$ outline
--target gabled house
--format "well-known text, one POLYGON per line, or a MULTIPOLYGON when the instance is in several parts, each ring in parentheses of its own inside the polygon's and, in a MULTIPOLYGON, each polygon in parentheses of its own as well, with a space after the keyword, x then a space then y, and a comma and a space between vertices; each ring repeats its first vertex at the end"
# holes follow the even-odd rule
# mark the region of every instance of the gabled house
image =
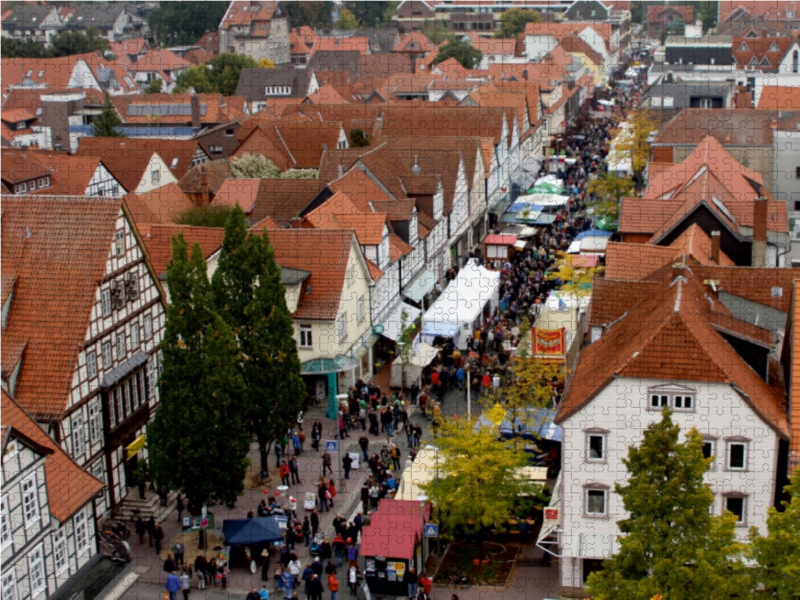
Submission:
POLYGON ((21 39, 30 39, 48 47, 53 36, 57 34, 64 28, 64 24, 55 6, 42 4, 24 3, 5 12, 3 16, 1 27, 3 37, 21 39))
POLYGON ((647 14, 647 34, 652 38, 658 38, 663 30, 675 27, 681 24, 694 23, 694 7, 690 5, 667 5, 665 6, 649 6, 647 14))
POLYGON ((102 482, 84 470, 61 449, 20 405, 2 389, 0 393, 3 418, 2 431, 2 484, 0 542, 3 565, 2 588, 9 597, 26 600, 63 594, 72 578, 92 567, 100 558, 96 541, 97 494, 105 488, 102 482))
POLYGON ((236 157, 252 153, 259 154, 269 159, 282 171, 293 168, 304 169, 318 169, 325 149, 345 149, 349 147, 348 136, 340 122, 298 121, 281 120, 261 122, 243 141, 232 156, 236 157))
POLYGON ((684 161, 660 172, 651 179, 642 198, 625 198, 621 201, 619 231, 624 242, 643 242, 653 245, 669 245, 693 224, 699 225, 709 237, 716 230, 720 235, 720 247, 735 264, 742 266, 780 266, 783 249, 790 247, 785 203, 774 200, 765 186, 761 175, 737 163, 715 138, 708 135, 684 161))
POLYGON ((70 31, 85 31, 88 27, 98 29, 109 42, 119 41, 125 37, 141 37, 147 25, 147 20, 140 7, 134 4, 118 3, 89 3, 73 7, 68 13, 65 22, 66 29, 70 31))
POLYGON ((0 111, 0 143, 4 147, 14 147, 18 148, 27 147, 52 148, 52 132, 49 128, 42 125, 37 115, 31 113, 23 108, 15 109, 8 108, 0 111))
POLYGON ((277 65, 290 63, 289 16, 279 2, 264 0, 245 0, 243 1, 231 1, 218 27, 220 51, 248 56, 257 62, 263 58, 270 60, 277 65))
POLYGON ((426 22, 432 22, 435 18, 435 14, 434 3, 423 0, 405 0, 397 7, 396 14, 392 16, 392 20, 396 22, 400 30, 404 32, 418 30, 424 27, 426 22))
POLYGON ((302 99, 315 93, 319 88, 319 83, 312 67, 304 68, 298 68, 293 65, 284 65, 271 69, 242 69, 236 92, 236 96, 242 96, 246 99, 251 113, 255 113, 265 108, 270 100, 291 99, 302 99))
POLYGON ((55 190, 50 193, 62 193, 63 189, 59 186, 54 188, 54 181, 51 170, 38 160, 35 154, 26 151, 22 152, 6 152, 2 158, 2 169, 0 173, 0 179, 5 190, 12 194, 25 194, 39 190, 55 190))
POLYGON ((176 183, 183 178, 190 169, 196 166, 207 163, 210 159, 197 140, 177 140, 134 138, 110 138, 82 137, 76 152, 77 156, 101 158, 111 173, 121 184, 125 190, 141 194, 171 183, 176 183))
MULTIPOLYGON (((785 475, 777 471, 778 457, 790 434, 781 368, 773 353, 778 339, 765 321, 757 325, 725 297, 732 288, 705 281, 707 273, 696 273, 693 267, 682 263, 666 266, 641 283, 650 285, 646 293, 633 293, 633 282, 605 280, 600 290, 593 290, 590 312, 599 310, 617 314, 600 338, 582 351, 557 410, 555 422, 563 428, 561 471, 550 507, 558 517, 543 527, 538 543, 560 557, 561 596, 579 598, 589 574, 602 568, 602 560, 617 552, 619 531, 617 523, 628 516, 613 486, 626 483, 627 470, 623 463, 630 446, 640 444, 648 424, 660 420, 663 409, 669 408, 684 437, 693 427, 703 436, 703 454, 713 460, 705 478, 714 496, 710 514, 718 515, 727 510, 736 516, 736 536, 746 540, 750 526, 765 530, 768 507, 773 506, 785 475)), ((785 311, 791 297, 770 299, 770 276, 755 284, 766 310, 778 301, 785 311)), ((714 267, 733 276, 743 269, 714 267)), ((759 269, 766 273, 781 269, 759 269)))
POLYGON ((188 70, 193 64, 168 49, 155 49, 142 56, 134 63, 128 65, 127 69, 133 76, 138 85, 143 89, 153 80, 158 79, 163 82, 162 90, 167 93, 171 92, 178 76, 188 70))
POLYGON ((272 219, 279 227, 288 228, 295 219, 299 220, 306 209, 325 189, 325 181, 318 179, 299 180, 281 179, 241 179, 227 178, 217 191, 212 204, 234 207, 238 202, 245 213, 248 224, 253 226, 267 218, 272 219))
POLYGON ((143 456, 142 444, 131 446, 146 433, 146 426, 158 404, 157 378, 160 372, 160 349, 165 317, 162 289, 147 261, 140 240, 121 199, 53 196, 5 196, 2 221, 3 283, 3 328, 2 387, 80 467, 106 484, 106 494, 97 503, 98 515, 119 505, 135 482, 136 461, 143 456))

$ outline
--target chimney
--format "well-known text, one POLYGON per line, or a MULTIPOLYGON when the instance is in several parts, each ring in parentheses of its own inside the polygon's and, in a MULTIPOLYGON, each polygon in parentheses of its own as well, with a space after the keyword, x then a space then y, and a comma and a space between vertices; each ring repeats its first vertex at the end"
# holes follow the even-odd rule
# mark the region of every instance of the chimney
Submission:
POLYGON ((768 202, 767 198, 760 196, 754 202, 753 230, 752 249, 752 255, 751 266, 758 267, 766 266, 767 232, 768 202))
POLYGON ((210 205, 210 196, 209 191, 208 176, 206 172, 205 165, 201 163, 200 168, 200 177, 201 199, 201 204, 205 206, 210 205))
POLYGON ((300 217, 295 217, 290 220, 290 228, 293 229, 297 229, 302 228, 302 223, 303 219, 300 217))
POLYGON ((711 231, 711 253, 710 258, 714 263, 719 264, 720 260, 720 231, 711 231))
POLYGON ((200 104, 198 96, 196 94, 192 94, 191 99, 191 124, 192 128, 197 129, 201 128, 201 123, 200 104))
POLYGON ((340 154, 339 158, 339 162, 337 170, 338 177, 336 177, 340 179, 343 177, 344 173, 341 154, 340 154))

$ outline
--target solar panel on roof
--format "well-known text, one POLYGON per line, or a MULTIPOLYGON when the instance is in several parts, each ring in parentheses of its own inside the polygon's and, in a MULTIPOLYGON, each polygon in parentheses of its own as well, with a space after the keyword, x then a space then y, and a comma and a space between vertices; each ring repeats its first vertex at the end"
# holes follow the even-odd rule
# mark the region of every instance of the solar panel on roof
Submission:
MULTIPOLYGON (((128 116, 191 116, 192 112, 190 104, 131 104, 128 108, 128 116)), ((200 115, 205 116, 207 109, 207 104, 200 104, 200 115)))

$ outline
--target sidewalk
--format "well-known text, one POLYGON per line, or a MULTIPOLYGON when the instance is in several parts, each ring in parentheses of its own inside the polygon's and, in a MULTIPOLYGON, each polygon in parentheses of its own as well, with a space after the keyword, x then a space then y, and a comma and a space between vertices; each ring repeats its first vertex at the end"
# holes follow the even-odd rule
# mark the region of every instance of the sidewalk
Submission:
MULTIPOLYGON (((162 524, 165 535, 161 556, 156 556, 154 549, 145 544, 141 545, 134 534, 129 540, 133 557, 133 570, 139 577, 127 587, 126 598, 131 599, 135 596, 143 600, 162 600, 166 574, 163 570, 163 562, 180 532, 175 511, 162 524)), ((298 499, 298 515, 301 520, 306 513, 302 508, 304 492, 317 492, 316 483, 322 472, 322 452, 311 449, 310 431, 314 420, 318 418, 323 423, 322 449, 326 440, 336 439, 338 423, 325 418, 325 407, 312 407, 304 415, 304 431, 307 436, 304 452, 298 459, 302 484, 289 486, 289 494, 298 499)), ((329 512, 320 514, 320 527, 322 531, 332 531, 332 521, 338 513, 349 519, 360 510, 360 488, 370 469, 362 460, 359 469, 351 471, 349 480, 344 480, 344 489, 338 488, 339 474, 338 456, 333 455, 333 476, 337 484, 337 494, 334 508, 329 512)), ((231 570, 228 590, 211 587, 204 591, 196 589, 196 577, 192 578, 191 600, 219 600, 227 595, 246 595, 253 587, 261 588, 261 571, 254 575, 242 568, 231 570)), ((210 508, 219 529, 224 519, 245 519, 249 510, 255 510, 263 495, 261 487, 252 489, 246 489, 233 509, 217 506, 210 508)), ((181 535, 186 547, 185 561, 192 565, 197 553, 196 544, 197 532, 181 535)), ((432 443, 429 421, 422 419, 420 413, 410 410, 410 421, 420 424, 423 430, 421 444, 432 443)), ((344 440, 343 452, 360 452, 357 441, 361 434, 360 430, 350 431, 351 437, 344 440)), ((269 453, 269 465, 272 479, 267 489, 271 495, 279 484, 274 453, 269 453)), ((208 531, 206 557, 214 556, 221 549, 223 540, 213 538, 213 533, 208 531)), ((402 464, 406 461, 409 451, 404 433, 398 433, 391 439, 402 451, 402 464)), ((379 451, 387 435, 372 436, 367 433, 370 443, 370 453, 379 451)), ((343 599, 350 594, 345 579, 346 569, 339 569, 340 595, 343 599)), ((302 565, 309 559, 309 550, 302 543, 297 545, 296 552, 302 565)), ((259 464, 258 447, 254 444, 251 448, 250 459, 255 466, 259 464)), ((446 413, 456 403, 446 399, 444 408, 446 413)), ((270 575, 277 560, 273 555, 270 561, 270 575)), ((459 394, 451 392, 447 398, 459 394)), ((270 594, 274 584, 270 581, 270 594)))

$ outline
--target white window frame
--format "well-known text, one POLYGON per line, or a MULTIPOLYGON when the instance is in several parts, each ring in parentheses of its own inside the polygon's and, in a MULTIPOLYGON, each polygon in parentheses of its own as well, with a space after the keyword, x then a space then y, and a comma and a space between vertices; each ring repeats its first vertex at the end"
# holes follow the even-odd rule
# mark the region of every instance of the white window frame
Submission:
POLYGON ((588 432, 586 435, 586 462, 605 463, 607 460, 607 435, 599 432, 588 432), (593 438, 600 439, 602 445, 600 457, 593 457, 592 454, 591 444, 593 438))
POLYGON ((747 526, 747 496, 739 494, 724 495, 724 510, 731 512, 735 515, 728 507, 728 502, 732 499, 742 500, 742 512, 741 519, 736 521, 736 527, 743 527, 747 526))
MULTIPOLYGON (((703 441, 703 450, 705 449, 705 445, 708 444, 710 447, 710 454, 708 458, 711 458, 712 461, 709 468, 711 471, 715 470, 716 454, 716 440, 712 439, 704 438, 703 441)), ((706 458, 705 455, 704 453, 704 458, 706 458)))
POLYGON ((124 360, 127 355, 127 347, 124 329, 117 332, 116 336, 116 340, 115 348, 117 355, 117 359, 120 361, 124 360))
POLYGON ((86 359, 87 378, 90 379, 96 378, 98 373, 97 364, 97 356, 95 350, 86 353, 86 359))
POLYGON ((104 482, 104 476, 103 463, 102 458, 94 463, 91 467, 91 472, 93 476, 102 482, 104 482))
POLYGON ((103 369, 106 370, 111 368, 113 364, 113 357, 112 353, 111 340, 103 341, 101 347, 102 349, 102 355, 103 369))
POLYGON ((29 477, 25 478, 20 484, 22 503, 23 515, 25 523, 25 528, 28 529, 41 519, 41 513, 39 503, 39 497, 36 473, 32 473, 29 477), (31 489, 26 489, 27 486, 31 486, 31 489))
POLYGON ((313 325, 301 324, 298 326, 299 332, 298 336, 299 338, 299 347, 303 349, 313 349, 313 325))
POLYGON ((102 434, 102 416, 100 407, 97 402, 91 402, 89 408, 89 432, 90 444, 94 444, 101 440, 102 434))
POLYGON ((358 298, 357 303, 356 310, 357 322, 362 323, 365 319, 365 301, 363 295, 358 298))
POLYGON ((7 494, 3 494, 0 500, 0 550, 3 550, 12 545, 13 541, 13 534, 10 516, 9 499, 7 494))
POLYGON ((121 256, 125 254, 125 229, 121 229, 114 232, 114 251, 116 256, 121 256))
POLYGON ((726 470, 731 471, 747 471, 747 467, 749 450, 747 441, 741 440, 729 440, 726 445, 726 470), (731 463, 733 448, 735 446, 743 446, 743 466, 739 467, 734 467, 731 463))
POLYGON ((44 553, 43 544, 40 544, 27 554, 28 568, 28 575, 30 590, 30 596, 32 598, 43 592, 47 586, 47 578, 44 565, 44 553))
POLYGON ((7 572, 2 575, 2 600, 18 600, 19 597, 16 576, 15 567, 12 566, 7 572))
POLYGON ((658 393, 651 393, 649 396, 649 402, 648 406, 650 410, 663 410, 663 408, 671 406, 670 398, 670 394, 658 393), (653 405, 657 396, 658 400, 658 404, 653 405))
POLYGON ((73 453, 76 458, 80 458, 85 454, 86 446, 85 433, 82 413, 73 418, 71 422, 73 453))
POLYGON ((584 506, 584 516, 591 518, 604 518, 608 516, 608 512, 609 490, 604 488, 596 487, 587 487, 584 491, 585 495, 584 506), (603 497, 603 512, 590 512, 590 499, 593 493, 601 493, 603 497))
POLYGON ((344 312, 336 319, 337 335, 339 343, 343 342, 347 337, 346 316, 346 312, 344 312))
POLYGON ((157 170, 151 170, 151 184, 156 184, 160 182, 160 171, 156 169, 157 170))
POLYGON ((148 314, 144 314, 144 340, 150 340, 153 335, 153 326, 152 315, 148 314))
POLYGON ((56 574, 58 576, 62 575, 69 565, 67 539, 65 529, 62 527, 53 532, 52 540, 53 550, 53 561, 56 574))
POLYGON ((85 508, 76 514, 73 520, 75 543, 76 551, 78 556, 81 556, 90 548, 91 544, 88 527, 88 519, 86 515, 86 510, 85 508))
POLYGON ((140 342, 140 337, 139 324, 137 319, 136 321, 132 322, 130 326, 130 346, 132 351, 138 349, 140 342))
POLYGON ((674 411, 683 412, 693 412, 695 409, 695 395, 690 393, 685 393, 681 394, 676 394, 672 396, 672 406, 674 411), (686 404, 687 400, 689 404, 688 408, 686 404), (678 406, 680 402, 681 406, 678 406))
POLYGON ((101 315, 106 318, 112 314, 112 308, 111 293, 110 289, 106 289, 101 291, 101 315))

